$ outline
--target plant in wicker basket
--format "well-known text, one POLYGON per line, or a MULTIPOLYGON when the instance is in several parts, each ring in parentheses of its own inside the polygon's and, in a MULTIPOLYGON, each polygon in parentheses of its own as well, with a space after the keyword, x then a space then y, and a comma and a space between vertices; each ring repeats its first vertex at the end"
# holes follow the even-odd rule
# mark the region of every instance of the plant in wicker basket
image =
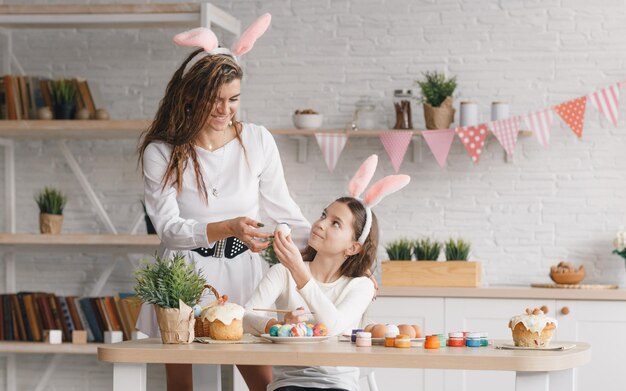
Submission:
POLYGON ((456 77, 448 78, 442 73, 435 72, 424 72, 424 80, 416 81, 421 90, 422 98, 422 102, 424 106, 424 114, 427 129, 447 129, 453 121, 455 111, 453 107, 452 95, 457 86, 456 77))
POLYGON ((413 244, 413 253, 416 260, 429 260, 436 261, 438 258, 442 247, 441 243, 427 238, 416 240, 413 244))
POLYGON ((192 263, 188 263, 182 253, 176 253, 171 259, 155 256, 155 262, 151 263, 146 262, 143 268, 136 272, 136 280, 135 291, 144 303, 154 304, 163 343, 191 343, 194 338, 194 320, 192 307, 198 302, 204 289, 206 281, 202 276, 200 269, 196 270, 192 263))

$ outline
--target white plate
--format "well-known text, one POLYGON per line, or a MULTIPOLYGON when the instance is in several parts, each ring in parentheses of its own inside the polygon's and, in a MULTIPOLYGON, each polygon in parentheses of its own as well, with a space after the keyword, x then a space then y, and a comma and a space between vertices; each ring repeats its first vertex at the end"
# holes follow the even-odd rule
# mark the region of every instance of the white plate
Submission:
POLYGON ((271 341, 275 343, 289 343, 293 344, 302 343, 316 343, 324 341, 334 337, 332 336, 328 336, 306 337, 274 337, 267 334, 261 334, 260 337, 271 341))
POLYGON ((551 343, 545 347, 522 347, 516 346, 512 343, 498 344, 493 347, 496 349, 520 350, 542 350, 555 351, 568 350, 573 348, 577 345, 569 343, 560 343, 551 343))

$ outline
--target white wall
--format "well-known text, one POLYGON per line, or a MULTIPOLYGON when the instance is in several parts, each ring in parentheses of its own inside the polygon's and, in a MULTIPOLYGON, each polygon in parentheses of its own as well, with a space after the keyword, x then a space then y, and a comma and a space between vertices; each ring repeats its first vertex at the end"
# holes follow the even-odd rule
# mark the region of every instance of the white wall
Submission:
MULTIPOLYGON (((625 0, 481 1, 401 1, 397 0, 279 1, 218 0, 214 3, 247 23, 267 10, 273 14, 272 28, 246 57, 242 119, 276 128, 291 127, 291 113, 298 108, 312 107, 325 114, 326 126, 342 128, 350 121, 355 101, 364 94, 378 101, 378 126, 392 126, 391 93, 396 88, 415 88, 414 81, 426 70, 439 70, 458 77, 459 83, 456 101, 471 99, 479 103, 483 121, 487 119, 490 101, 509 100, 512 114, 521 114, 577 97, 626 78, 625 0)), ((505 163, 503 150, 492 137, 479 164, 474 167, 460 142, 455 139, 446 170, 439 169, 426 146, 420 144, 415 162, 410 150, 400 171, 412 176, 410 187, 377 207, 385 242, 403 236, 431 235, 440 239, 458 235, 472 241, 474 257, 483 261, 488 284, 521 284, 547 281, 548 266, 565 259, 586 265, 589 283, 618 283, 624 281, 624 262, 609 252, 616 227, 626 223, 626 170, 626 133, 623 119, 616 130, 592 108, 588 108, 583 139, 579 141, 556 116, 551 148, 544 151, 532 137, 520 138, 514 163, 505 163)), ((175 48, 170 39, 178 30, 118 30, 29 30, 14 34, 15 54, 27 72, 55 77, 81 75, 100 88, 101 100, 115 118, 151 118, 169 78, 188 50, 175 48)), ((17 144, 18 231, 37 232, 37 210, 31 196, 45 184, 59 186, 70 194, 64 228, 66 232, 105 232, 52 142, 21 142, 17 144)), ((394 172, 378 139, 350 139, 334 173, 329 173, 314 139, 310 139, 307 163, 298 163, 296 141, 277 136, 290 189, 308 218, 314 218, 328 201, 343 193, 348 179, 364 158, 375 152, 382 158, 376 178, 394 172)), ((136 165, 134 141, 72 141, 69 146, 94 184, 119 231, 127 230, 141 210, 139 202, 142 187, 136 165)), ((91 285, 109 258, 90 254, 25 254, 18 256, 17 271, 20 289, 52 290, 60 294, 77 294, 91 285)), ((131 268, 126 263, 117 267, 104 294, 133 288, 131 268)), ((76 389, 107 389, 111 383, 76 381, 76 389)), ((21 372, 20 381, 27 382, 38 366, 24 356, 29 368, 21 372)), ((414 112, 414 125, 423 127, 422 112, 414 112)), ((90 372, 109 371, 93 360, 90 372)), ((62 368, 55 386, 66 387, 62 368)))

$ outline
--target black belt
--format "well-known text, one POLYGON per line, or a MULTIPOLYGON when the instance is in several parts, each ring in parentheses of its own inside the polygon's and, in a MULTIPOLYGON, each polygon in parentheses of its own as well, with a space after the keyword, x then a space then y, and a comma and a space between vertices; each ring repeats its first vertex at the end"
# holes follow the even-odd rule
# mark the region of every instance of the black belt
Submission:
POLYGON ((223 258, 231 259, 243 253, 249 249, 242 241, 235 237, 227 237, 216 242, 212 248, 207 248, 201 247, 190 250, 199 254, 204 257, 208 257, 223 258))

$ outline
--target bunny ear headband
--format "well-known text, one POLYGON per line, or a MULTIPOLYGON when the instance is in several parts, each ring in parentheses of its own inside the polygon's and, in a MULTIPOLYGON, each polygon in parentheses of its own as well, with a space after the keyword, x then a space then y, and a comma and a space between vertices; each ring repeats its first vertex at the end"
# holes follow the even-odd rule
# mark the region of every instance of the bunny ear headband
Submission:
POLYGON ((358 240, 359 243, 363 244, 367 238, 371 230, 372 220, 371 208, 375 206, 387 196, 398 191, 410 183, 410 177, 407 175, 393 175, 387 176, 373 184, 366 192, 362 199, 358 197, 365 189, 373 177, 378 161, 378 156, 374 154, 365 160, 355 174, 349 183, 348 188, 349 195, 361 201, 365 207, 366 213, 366 221, 362 232, 358 240))
POLYGON ((269 26, 271 21, 271 14, 265 13, 252 23, 233 45, 230 49, 218 47, 218 40, 213 31, 209 28, 203 27, 190 30, 176 35, 173 40, 177 44, 181 46, 198 47, 203 48, 208 54, 228 54, 235 58, 250 51, 257 39, 263 35, 269 26))

